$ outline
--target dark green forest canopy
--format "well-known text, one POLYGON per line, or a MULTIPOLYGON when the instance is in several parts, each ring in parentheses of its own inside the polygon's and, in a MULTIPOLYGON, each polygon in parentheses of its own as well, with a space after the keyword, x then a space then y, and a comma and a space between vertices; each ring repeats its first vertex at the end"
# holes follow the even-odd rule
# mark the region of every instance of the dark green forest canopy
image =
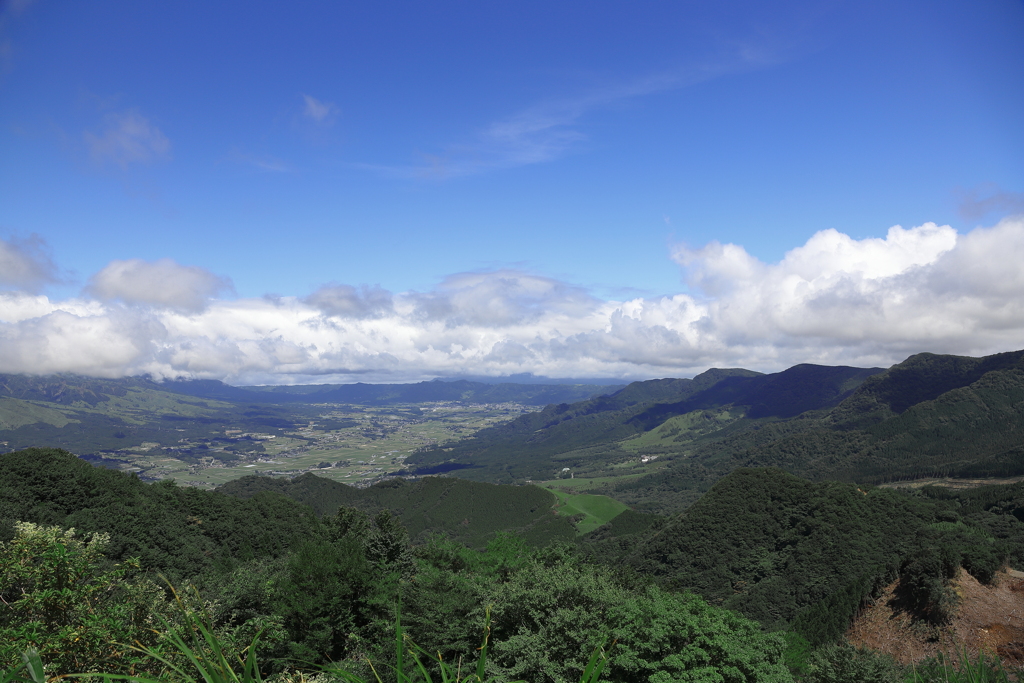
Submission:
POLYGON ((255 557, 278 557, 319 531, 318 517, 335 514, 340 506, 355 507, 372 514, 384 509, 393 510, 418 544, 437 532, 471 547, 483 547, 500 531, 514 531, 530 544, 542 546, 557 541, 572 542, 576 532, 570 519, 553 513, 554 495, 534 486, 503 486, 430 476, 414 483, 393 479, 362 490, 309 474, 294 479, 248 476, 213 491, 178 486, 171 482, 145 483, 130 473, 94 467, 69 453, 55 449, 30 449, 0 456, 0 519, 8 530, 14 520, 79 528, 83 532, 104 531, 114 536, 109 553, 115 561, 136 555, 147 565, 178 576, 193 576, 212 565, 255 557))
MULTIPOLYGON (((617 638, 613 665, 602 680, 641 683, 656 673, 706 675, 725 669, 744 672, 736 680, 789 680, 781 659, 783 641, 754 622, 712 606, 696 596, 672 594, 624 572, 588 563, 565 543, 533 550, 513 534, 499 534, 482 553, 437 535, 413 551, 405 531, 387 509, 372 516, 347 506, 319 521, 313 509, 271 491, 256 492, 246 499, 165 484, 147 484, 128 474, 96 468, 61 450, 36 449, 0 456, 0 513, 7 542, 12 538, 10 521, 25 520, 111 534, 109 560, 141 555, 143 569, 167 574, 177 583, 197 579, 202 600, 208 600, 212 625, 228 638, 265 629, 259 656, 273 671, 297 661, 314 662, 367 654, 387 666, 390 633, 401 596, 402 619, 414 640, 452 660, 473 655, 488 611, 491 628, 490 674, 506 679, 578 679, 590 652, 605 638, 617 638)), ((490 502, 495 518, 512 510, 493 494, 515 490, 533 497, 533 504, 550 507, 549 492, 529 487, 505 487, 430 478, 414 484, 397 482, 368 492, 368 499, 398 501, 414 507, 429 498, 435 504, 423 512, 436 515, 447 499, 472 513, 490 502)), ((103 614, 116 613, 120 599, 131 599, 132 590, 111 594, 103 614)), ((23 633, 4 612, 0 633, 23 633)), ((19 586, 3 584, 4 598, 19 599, 19 586)), ((16 658, 21 645, 10 640, 3 652, 16 658)), ((75 618, 86 618, 88 611, 76 610, 75 618)))
MULTIPOLYGON (((951 566, 963 566, 982 581, 990 581, 1000 563, 1024 564, 1024 484, 984 487, 964 493, 935 488, 913 491, 830 482, 810 482, 777 469, 740 468, 719 480, 708 492, 684 512, 667 521, 641 516, 626 522, 639 530, 623 537, 602 528, 581 538, 581 545, 600 561, 626 564, 672 588, 696 592, 715 604, 735 610, 774 629, 794 624, 811 638, 834 638, 840 636, 864 598, 904 572, 915 557, 930 557, 941 552, 951 566)), ((942 590, 941 582, 950 578, 931 568, 926 590, 942 590)))
POLYGON ((273 491, 310 506, 320 515, 334 515, 341 506, 354 507, 373 514, 383 509, 393 510, 398 515, 414 543, 423 543, 433 534, 440 533, 469 547, 482 548, 500 531, 511 531, 521 536, 531 545, 545 546, 555 541, 571 542, 575 536, 575 530, 569 518, 553 514, 552 508, 557 499, 552 493, 539 487, 488 484, 452 478, 427 477, 411 483, 401 479, 390 479, 366 488, 356 488, 308 473, 290 480, 250 475, 220 486, 218 492, 246 499, 261 491, 273 491))
POLYGON ((619 637, 617 667, 607 680, 635 682, 680 664, 674 654, 691 647, 700 627, 710 642, 750 642, 751 648, 692 652, 695 664, 715 668, 731 662, 780 675, 781 641, 745 619, 754 619, 770 629, 793 628, 818 645, 840 637, 863 600, 898 575, 914 587, 907 599, 926 617, 936 614, 954 568, 962 566, 985 582, 1003 562, 1024 563, 1024 484, 955 491, 933 488, 910 491, 804 480, 777 469, 741 468, 721 479, 689 509, 669 519, 630 510, 578 542, 575 550, 556 533, 534 533, 551 515, 551 494, 545 490, 436 478, 414 482, 390 481, 361 491, 309 475, 290 480, 250 477, 232 484, 236 495, 142 482, 130 474, 96 468, 63 451, 37 449, 0 456, 0 526, 8 541, 14 519, 111 533, 110 560, 141 556, 144 568, 182 580, 197 579, 204 598, 215 602, 218 627, 241 628, 247 623, 278 624, 264 651, 270 657, 347 656, 356 642, 382 657, 400 591, 404 621, 415 640, 452 658, 476 648, 486 606, 491 605, 494 664, 504 675, 540 681, 556 669, 573 677, 601 636, 619 637), (493 530, 540 512, 525 539, 493 530), (486 553, 456 542, 475 535, 486 553), (407 520, 417 542, 413 545, 399 520, 407 520))
POLYGON ((701 499, 654 534, 628 561, 642 572, 661 577, 676 587, 696 591, 714 602, 755 616, 765 623, 786 623, 801 609, 829 595, 865 571, 876 566, 899 566, 900 549, 910 544, 919 528, 936 520, 934 503, 889 489, 860 490, 854 485, 831 482, 813 483, 776 469, 742 469, 721 478, 701 499))
POLYGON ((118 562, 130 557, 140 558, 144 566, 162 571, 174 578, 193 577, 214 566, 259 557, 279 557, 314 534, 320 526, 312 509, 278 494, 266 493, 244 500, 188 487, 178 487, 172 482, 146 483, 131 474, 95 467, 69 453, 55 449, 30 449, 0 456, 0 533, 9 538, 13 521, 25 521, 76 529, 82 532, 104 532, 112 534, 107 556, 118 562))

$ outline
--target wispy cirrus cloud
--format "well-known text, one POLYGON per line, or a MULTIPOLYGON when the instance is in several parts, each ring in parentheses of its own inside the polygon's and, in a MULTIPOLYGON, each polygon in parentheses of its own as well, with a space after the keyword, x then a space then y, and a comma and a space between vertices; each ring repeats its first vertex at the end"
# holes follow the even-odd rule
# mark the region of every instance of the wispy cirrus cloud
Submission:
POLYGON ((962 218, 969 221, 979 220, 991 214, 1024 213, 1024 192, 1018 192, 1006 191, 994 184, 986 184, 971 189, 959 191, 959 212, 962 218))
POLYGON ((0 239, 0 286, 4 286, 31 291, 37 291, 45 285, 61 282, 57 267, 52 259, 49 247, 44 239, 35 233, 25 238, 14 237, 7 239, 0 239))
POLYGON ((246 153, 236 149, 227 154, 227 159, 242 164, 249 166, 259 171, 271 173, 294 173, 296 169, 294 165, 282 159, 272 156, 246 153))
POLYGON ((322 101, 307 94, 303 94, 304 105, 303 114, 306 118, 322 126, 329 126, 333 124, 338 112, 338 107, 333 103, 322 101))
POLYGON ((777 63, 779 58, 764 50, 753 50, 745 46, 724 58, 583 91, 574 96, 549 99, 487 124, 467 139, 436 152, 421 154, 421 162, 405 165, 355 164, 355 166, 397 177, 445 179, 501 169, 553 161, 588 139, 584 124, 585 117, 592 112, 654 94, 684 88, 728 75, 777 63))
POLYGON ((170 158, 171 145, 169 140, 158 127, 153 124, 136 109, 132 108, 121 112, 112 112, 105 115, 100 130, 96 132, 87 131, 82 135, 93 161, 100 165, 113 164, 123 169, 133 164, 165 160, 170 158))

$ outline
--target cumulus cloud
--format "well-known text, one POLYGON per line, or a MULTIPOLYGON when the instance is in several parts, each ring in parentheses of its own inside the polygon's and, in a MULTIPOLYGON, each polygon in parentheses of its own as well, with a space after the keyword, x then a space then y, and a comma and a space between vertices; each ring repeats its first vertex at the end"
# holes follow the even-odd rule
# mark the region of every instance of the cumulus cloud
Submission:
POLYGON ((910 229, 892 227, 885 239, 854 240, 833 230, 818 232, 803 246, 792 250, 777 264, 762 264, 738 246, 713 244, 697 250, 679 247, 674 258, 686 267, 690 286, 704 293, 709 326, 734 349, 763 346, 780 355, 787 348, 832 359, 841 353, 886 359, 884 348, 891 354, 921 350, 975 352, 1024 347, 1024 276, 1020 274, 1019 257, 1024 247, 1024 220, 1008 218, 992 228, 979 228, 961 236, 949 227, 927 224, 910 229))
POLYGON ((557 279, 511 269, 455 274, 428 291, 389 292, 379 287, 330 284, 307 296, 227 300, 210 298, 227 284, 207 271, 170 262, 117 261, 96 275, 87 290, 93 297, 59 301, 22 291, 0 292, 0 372, 72 372, 108 376, 139 374, 217 378, 238 383, 324 382, 357 378, 363 381, 413 381, 437 376, 478 375, 616 376, 624 378, 688 376, 710 367, 747 367, 771 372, 801 362, 885 367, 919 351, 980 355, 1024 347, 1024 271, 1018 264, 1024 249, 1024 217, 959 234, 949 226, 892 227, 884 238, 855 239, 833 230, 821 231, 774 263, 761 262, 739 245, 713 243, 695 248, 679 245, 673 253, 691 290, 670 296, 614 301, 596 299, 584 288, 557 279))
POLYGON ((0 239, 0 286, 4 286, 35 291, 47 284, 58 282, 57 268, 51 258, 47 244, 40 236, 33 234, 24 239, 12 238, 8 240, 0 239))
POLYGON ((442 320, 448 328, 475 325, 486 327, 508 327, 537 321, 543 317, 578 317, 590 311, 598 302, 583 289, 551 278, 510 270, 464 273, 446 277, 435 291, 424 294, 413 294, 407 298, 414 304, 414 315, 425 320, 442 320))
POLYGON ((113 261, 90 279, 87 291, 101 300, 109 301, 118 300, 130 304, 143 304, 195 312, 205 308, 210 298, 223 291, 232 289, 230 281, 199 267, 181 265, 170 259, 149 262, 138 259, 113 261))
POLYGON ((333 284, 322 287, 304 300, 327 315, 345 318, 365 318, 380 317, 393 311, 393 298, 391 293, 378 286, 373 287, 363 286, 358 288, 348 285, 333 284))
POLYGON ((168 138, 136 109, 130 109, 123 112, 107 114, 104 118, 102 129, 98 134, 90 131, 84 132, 84 140, 94 161, 101 165, 112 163, 123 168, 136 163, 146 163, 169 158, 171 146, 168 138))

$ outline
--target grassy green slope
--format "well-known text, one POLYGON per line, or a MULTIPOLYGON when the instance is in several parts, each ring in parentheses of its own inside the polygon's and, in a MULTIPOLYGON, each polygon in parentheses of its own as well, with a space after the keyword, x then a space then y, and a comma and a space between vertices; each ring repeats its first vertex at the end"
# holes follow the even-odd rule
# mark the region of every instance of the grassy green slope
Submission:
POLYGON ((0 430, 8 430, 32 424, 41 423, 60 428, 65 426, 71 419, 65 411, 57 410, 43 403, 6 397, 2 397, 0 401, 0 430))
POLYGON ((558 489, 551 489, 558 499, 556 510, 559 515, 571 517, 579 515, 583 518, 576 522, 577 534, 586 534, 609 522, 628 509, 626 505, 607 496, 595 494, 581 493, 573 493, 558 489))
POLYGON ((698 393, 729 377, 750 377, 758 374, 744 370, 720 370, 714 369, 691 379, 670 379, 635 382, 616 393, 573 404, 549 405, 543 410, 479 432, 469 439, 440 448, 426 449, 406 460, 413 467, 427 467, 447 462, 462 463, 474 467, 458 472, 461 477, 489 481, 547 479, 552 468, 552 459, 561 454, 579 451, 593 445, 613 451, 612 457, 629 457, 614 443, 644 431, 643 424, 632 419, 655 405, 665 402, 676 402, 698 393))

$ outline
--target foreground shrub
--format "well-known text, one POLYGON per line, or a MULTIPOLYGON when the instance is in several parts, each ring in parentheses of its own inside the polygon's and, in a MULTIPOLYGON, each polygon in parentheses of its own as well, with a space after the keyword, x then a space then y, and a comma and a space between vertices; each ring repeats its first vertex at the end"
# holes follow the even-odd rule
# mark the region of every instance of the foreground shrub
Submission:
POLYGON ((125 643, 142 642, 155 643, 154 630, 165 594, 158 586, 137 576, 139 569, 137 562, 132 561, 104 570, 102 552, 110 539, 104 534, 94 534, 87 538, 78 538, 75 531, 18 522, 14 539, 0 547, 0 594, 5 606, 0 612, 0 665, 9 670, 22 664, 22 654, 30 647, 46 662, 50 673, 91 672, 117 672, 131 669, 139 663, 139 656, 125 643))

